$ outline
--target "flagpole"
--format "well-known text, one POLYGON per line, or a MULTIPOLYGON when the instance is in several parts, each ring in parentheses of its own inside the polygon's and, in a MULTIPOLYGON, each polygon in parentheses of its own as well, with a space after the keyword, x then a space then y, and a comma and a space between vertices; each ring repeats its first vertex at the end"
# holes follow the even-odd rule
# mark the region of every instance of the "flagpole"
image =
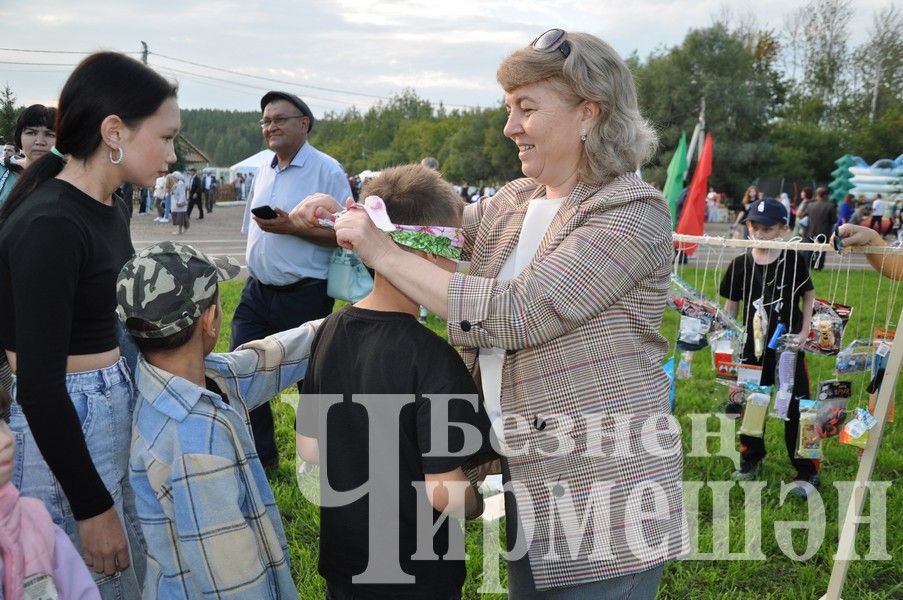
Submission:
POLYGON ((698 124, 700 128, 700 142, 698 152, 697 161, 701 158, 703 149, 703 145, 702 141, 704 140, 706 127, 705 120, 705 97, 703 96, 701 100, 701 107, 699 116, 698 120, 698 124))
POLYGON ((697 122, 694 128, 688 148, 687 157, 688 155, 688 166, 695 155, 697 161, 701 158, 705 136, 705 98, 703 97, 701 101, 701 107, 697 122))

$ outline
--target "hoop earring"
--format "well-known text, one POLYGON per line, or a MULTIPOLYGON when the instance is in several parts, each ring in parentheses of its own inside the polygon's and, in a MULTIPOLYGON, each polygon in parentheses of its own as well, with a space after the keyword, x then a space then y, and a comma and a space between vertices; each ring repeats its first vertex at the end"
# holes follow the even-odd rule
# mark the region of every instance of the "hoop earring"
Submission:
POLYGON ((587 131, 584 127, 581 131, 580 142, 585 143, 587 139, 587 131))
POLYGON ((124 150, 121 146, 115 150, 118 150, 119 154, 118 158, 114 160, 113 155, 112 149, 109 153, 109 159, 112 164, 117 165, 121 163, 124 158, 124 150))

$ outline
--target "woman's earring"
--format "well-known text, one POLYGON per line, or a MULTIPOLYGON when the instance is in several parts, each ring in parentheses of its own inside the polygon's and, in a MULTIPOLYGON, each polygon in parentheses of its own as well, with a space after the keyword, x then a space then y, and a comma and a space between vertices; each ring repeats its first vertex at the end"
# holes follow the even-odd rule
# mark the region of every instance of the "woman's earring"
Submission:
POLYGON ((587 137, 587 131, 584 127, 581 131, 580 141, 585 144, 587 137))
POLYGON ((117 165, 121 163, 124 158, 124 148, 120 147, 116 149, 119 153, 118 158, 114 160, 113 155, 112 149, 109 153, 109 159, 112 164, 117 165))

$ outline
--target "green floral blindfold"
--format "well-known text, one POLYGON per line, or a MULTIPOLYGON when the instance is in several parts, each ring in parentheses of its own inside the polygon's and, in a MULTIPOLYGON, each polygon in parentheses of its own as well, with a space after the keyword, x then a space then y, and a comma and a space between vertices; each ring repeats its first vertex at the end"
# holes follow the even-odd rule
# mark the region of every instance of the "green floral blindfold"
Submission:
MULTIPOLYGON (((420 250, 434 255, 456 260, 460 258, 464 242, 464 235, 460 228, 441 226, 403 225, 396 225, 392 223, 387 214, 384 201, 377 196, 369 196, 361 204, 377 227, 386 232, 397 243, 413 249, 420 250)), ((319 219, 320 226, 333 228, 335 220, 348 210, 343 210, 332 215, 327 219, 319 219)))

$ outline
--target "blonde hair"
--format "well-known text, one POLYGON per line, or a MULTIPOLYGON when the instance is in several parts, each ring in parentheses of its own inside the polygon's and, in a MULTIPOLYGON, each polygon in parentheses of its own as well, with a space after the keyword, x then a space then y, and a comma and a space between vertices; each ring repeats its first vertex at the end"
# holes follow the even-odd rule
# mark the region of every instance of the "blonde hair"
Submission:
POLYGON ((506 92, 533 83, 547 81, 561 94, 576 105, 582 100, 597 101, 601 108, 600 117, 587 133, 582 161, 578 171, 580 181, 596 185, 608 182, 620 175, 634 171, 650 159, 657 148, 658 139, 653 127, 640 115, 633 76, 626 64, 610 45, 593 35, 580 32, 568 32, 567 39, 572 49, 567 59, 558 51, 544 52, 528 47, 517 50, 504 59, 497 72, 497 80, 506 92))
POLYGON ((179 179, 175 173, 170 173, 165 176, 165 183, 164 188, 166 192, 171 192, 173 188, 177 185, 179 179))
POLYGON ((744 205, 746 205, 756 201, 756 196, 758 191, 756 186, 749 186, 742 197, 741 202, 744 205))

